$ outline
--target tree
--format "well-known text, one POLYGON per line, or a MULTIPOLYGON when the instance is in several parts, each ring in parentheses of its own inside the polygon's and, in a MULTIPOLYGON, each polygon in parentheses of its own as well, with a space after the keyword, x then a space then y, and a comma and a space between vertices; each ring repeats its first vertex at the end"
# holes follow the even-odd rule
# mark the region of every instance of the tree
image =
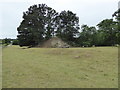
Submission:
POLYGON ((97 32, 95 27, 91 26, 93 27, 89 27, 88 25, 82 25, 81 28, 81 32, 79 38, 78 37, 80 44, 80 46, 91 46, 96 44, 96 32, 97 32))
POLYGON ((76 36, 79 32, 79 18, 75 15, 77 14, 75 14, 71 11, 62 11, 56 18, 57 28, 57 32, 56 33, 58 37, 59 37, 65 41, 66 41, 70 44, 72 45, 73 43, 71 42, 74 42, 76 36))
POLYGON ((113 19, 106 19, 102 21, 97 25, 99 29, 100 33, 104 34, 104 42, 103 40, 104 45, 113 45, 117 43, 117 39, 116 35, 118 31, 117 32, 116 23, 117 22, 113 21, 113 19))
POLYGON ((2 44, 6 45, 6 46, 10 44, 11 43, 11 39, 10 38, 6 38, 2 40, 2 44))
POLYGON ((117 30, 117 35, 116 33, 117 39, 117 43, 120 44, 120 9, 118 9, 112 16, 116 18, 117 26, 116 24, 117 30))
POLYGON ((17 27, 18 32, 19 36, 18 34, 19 45, 22 46, 33 46, 37 45, 41 43, 46 39, 49 39, 54 32, 55 27, 54 26, 54 20, 55 22, 54 18, 57 14, 55 10, 51 8, 44 4, 41 4, 37 5, 29 6, 31 7, 27 9, 29 10, 23 13, 23 20, 18 28, 17 27))
POLYGON ((103 31, 99 30, 97 30, 96 37, 96 44, 94 45, 99 46, 105 46, 106 44, 105 39, 106 35, 103 31))
POLYGON ((19 45, 19 41, 17 39, 13 39, 12 41, 12 45, 19 45))
POLYGON ((55 10, 49 7, 48 6, 46 13, 46 17, 45 21, 46 19, 45 24, 45 31, 46 29, 45 34, 46 37, 44 38, 49 39, 54 36, 55 36, 56 23, 56 19, 55 19, 58 14, 55 10))

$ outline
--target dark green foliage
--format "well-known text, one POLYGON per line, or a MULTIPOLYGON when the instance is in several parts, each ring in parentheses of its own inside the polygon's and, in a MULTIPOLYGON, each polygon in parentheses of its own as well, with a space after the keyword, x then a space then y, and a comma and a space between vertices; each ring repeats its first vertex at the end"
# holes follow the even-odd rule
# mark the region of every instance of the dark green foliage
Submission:
POLYGON ((6 38, 2 40, 2 44, 5 45, 9 45, 11 43, 11 39, 7 38, 6 38))
POLYGON ((76 37, 79 32, 78 29, 79 31, 79 18, 76 16, 77 15, 70 11, 62 11, 58 17, 57 18, 57 22, 58 20, 57 25, 58 23, 57 30, 57 36, 64 40, 64 41, 69 42, 67 43, 73 46, 76 46, 74 44, 76 43, 74 42, 76 37))
POLYGON ((51 37, 55 36, 56 22, 55 24, 56 20, 57 19, 55 19, 58 14, 55 10, 49 7, 48 6, 48 11, 46 16, 45 27, 45 37, 46 39, 50 39, 51 37))
POLYGON ((102 21, 97 25, 99 29, 99 33, 103 33, 102 34, 103 41, 102 39, 103 44, 109 46, 110 45, 114 45, 118 43, 117 40, 117 36, 116 36, 118 32, 117 25, 118 24, 114 21, 112 20, 114 19, 106 19, 102 21))
POLYGON ((43 39, 49 39, 54 33, 54 18, 57 14, 55 10, 51 8, 44 4, 41 4, 37 5, 29 6, 31 7, 27 9, 29 10, 23 13, 23 20, 20 25, 17 29, 19 34, 18 37, 20 47, 21 46, 34 46, 39 44, 43 41, 45 40, 43 39))
POLYGON ((13 39, 12 41, 12 45, 19 45, 19 41, 17 39, 13 39))
POLYGON ((95 45, 96 41, 96 34, 97 32, 95 27, 90 27, 86 25, 82 25, 81 28, 82 32, 80 33, 79 40, 80 46, 87 46, 85 47, 95 45))
POLYGON ((78 22, 79 24, 79 18, 75 16, 77 15, 75 14, 70 11, 63 11, 59 14, 53 9, 44 4, 40 4, 38 5, 29 6, 31 7, 27 11, 23 13, 23 20, 20 25, 17 29, 19 34, 18 37, 20 47, 21 46, 34 46, 39 44, 46 40, 50 39, 52 37, 57 36, 66 41, 70 44, 73 45, 75 44, 74 40, 76 35, 78 34, 79 27, 78 22))
POLYGON ((113 16, 114 18, 114 16, 116 17, 116 21, 113 21, 113 19, 106 19, 102 21, 97 25, 98 29, 97 29, 94 27, 90 27, 86 25, 82 25, 81 28, 82 32, 80 32, 80 35, 77 41, 78 41, 78 45, 81 46, 94 46, 92 45, 99 46, 112 46, 118 44, 120 44, 120 9, 114 13, 113 16))
POLYGON ((117 41, 119 45, 120 43, 120 9, 118 9, 113 15, 114 18, 115 16, 117 24, 116 29, 117 27, 117 32, 116 37, 117 35, 117 41))
POLYGON ((90 27, 86 25, 82 25, 81 28, 82 32, 80 34, 79 39, 78 37, 79 46, 84 46, 86 47, 95 45, 96 46, 112 46, 116 44, 119 44, 118 40, 118 36, 117 35, 119 34, 117 26, 117 22, 115 21, 112 20, 114 19, 106 19, 102 21, 97 25, 98 27, 98 29, 97 29, 94 27, 90 27))
POLYGON ((44 42, 52 37, 56 36, 60 38, 72 46, 79 46, 90 47, 95 45, 96 46, 112 46, 118 44, 120 44, 120 9, 113 14, 113 17, 116 17, 116 21, 115 21, 112 19, 106 19, 100 22, 96 27, 92 26, 92 27, 86 25, 82 25, 81 28, 81 32, 79 32, 79 17, 78 17, 71 11, 63 11, 60 13, 58 13, 53 9, 45 4, 40 4, 38 5, 34 5, 29 7, 27 11, 23 13, 23 20, 18 28, 17 27, 18 33, 18 41, 14 41, 15 44, 19 44, 21 46, 35 46, 44 42))

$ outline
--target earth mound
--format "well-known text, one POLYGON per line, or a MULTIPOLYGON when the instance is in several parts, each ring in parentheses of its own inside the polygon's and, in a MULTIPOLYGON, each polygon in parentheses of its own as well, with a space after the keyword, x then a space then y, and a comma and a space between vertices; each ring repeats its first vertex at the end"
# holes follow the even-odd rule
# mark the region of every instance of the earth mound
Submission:
POLYGON ((38 45, 41 47, 48 48, 69 48, 71 46, 66 43, 61 39, 57 37, 53 37, 43 43, 42 45, 38 45))

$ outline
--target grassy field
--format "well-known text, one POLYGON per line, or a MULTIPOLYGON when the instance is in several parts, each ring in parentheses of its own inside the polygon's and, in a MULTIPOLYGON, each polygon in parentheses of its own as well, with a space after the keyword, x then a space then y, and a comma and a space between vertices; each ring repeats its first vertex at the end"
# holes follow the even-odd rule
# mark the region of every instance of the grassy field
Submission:
POLYGON ((84 48, 31 48, 27 49, 25 48, 21 48, 18 46, 11 46, 3 49, 3 59, 2 63, 3 67, 3 76, 2 87, 5 88, 117 88, 118 86, 118 51, 117 47, 104 47, 84 48))
POLYGON ((2 48, 0 44, 0 89, 2 89, 2 48))

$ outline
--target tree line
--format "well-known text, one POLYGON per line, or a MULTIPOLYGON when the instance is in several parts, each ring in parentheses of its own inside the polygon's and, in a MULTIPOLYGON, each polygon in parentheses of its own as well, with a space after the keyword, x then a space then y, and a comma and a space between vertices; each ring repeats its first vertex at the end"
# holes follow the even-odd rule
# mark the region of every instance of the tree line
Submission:
POLYGON ((102 21, 98 24, 97 25, 98 30, 97 28, 96 30, 96 27, 90 27, 86 25, 82 25, 81 28, 82 32, 80 32, 80 35, 78 41, 80 46, 93 46, 91 45, 100 46, 112 46, 116 44, 120 44, 120 42, 118 42, 118 36, 117 34, 119 33, 118 30, 117 22, 113 21, 113 19, 106 19, 102 21))
POLYGON ((27 11, 23 13, 23 20, 20 25, 17 29, 18 33, 18 44, 21 46, 37 46, 35 45, 41 44, 52 37, 56 36, 60 38, 72 46, 94 46, 92 45, 99 46, 112 46, 118 44, 120 44, 120 24, 119 19, 120 21, 120 14, 119 16, 120 10, 117 11, 112 15, 111 16, 115 17, 115 20, 111 19, 107 19, 103 20, 95 26, 82 25, 80 28, 79 23, 79 18, 76 14, 71 11, 62 11, 59 13, 55 10, 53 8, 49 7, 45 4, 37 4, 39 5, 34 5, 29 7, 27 11))

